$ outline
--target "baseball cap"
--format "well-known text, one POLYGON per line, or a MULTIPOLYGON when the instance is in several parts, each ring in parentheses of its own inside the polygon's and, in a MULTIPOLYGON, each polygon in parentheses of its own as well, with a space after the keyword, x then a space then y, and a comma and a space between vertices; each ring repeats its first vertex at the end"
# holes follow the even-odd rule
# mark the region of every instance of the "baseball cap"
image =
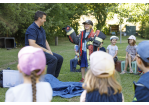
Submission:
POLYGON ((86 20, 86 21, 81 24, 84 24, 86 23, 92 25, 93 27, 93 22, 90 20, 86 20))
POLYGON ((45 55, 42 49, 33 47, 31 46, 25 46, 27 47, 24 47, 19 51, 18 56, 18 60, 21 71, 27 75, 30 75, 32 71, 39 69, 40 71, 36 74, 39 75, 42 73, 46 66, 46 60, 45 55))
POLYGON ((149 41, 142 41, 142 42, 138 44, 137 48, 137 52, 140 57, 146 62, 149 63, 149 59, 148 61, 149 55, 149 41))
POLYGON ((116 36, 112 36, 111 35, 110 40, 115 39, 119 40, 120 39, 116 36))
POLYGON ((131 35, 131 37, 130 35, 128 39, 134 39, 136 42, 136 37, 133 35, 131 35))
POLYGON ((90 69, 95 76, 100 77, 107 77, 111 76, 114 72, 115 69, 113 57, 109 54, 102 51, 95 51, 97 52, 93 52, 90 56, 90 69), (105 74, 103 76, 103 73, 107 73, 105 74))

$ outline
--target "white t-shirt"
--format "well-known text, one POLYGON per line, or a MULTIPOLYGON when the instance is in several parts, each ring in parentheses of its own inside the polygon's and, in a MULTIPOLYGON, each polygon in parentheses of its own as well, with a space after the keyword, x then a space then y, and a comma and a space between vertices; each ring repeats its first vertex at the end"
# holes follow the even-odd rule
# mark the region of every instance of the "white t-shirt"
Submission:
POLYGON ((108 45, 107 50, 109 50, 109 54, 113 56, 115 55, 117 50, 118 50, 118 48, 115 44, 115 46, 108 45))
MULTIPOLYGON (((32 85, 28 83, 29 84, 21 84, 17 86, 13 87, 11 87, 11 88, 7 90, 5 97, 5 102, 32 102, 32 85)), ((52 96, 53 92, 51 86, 48 82, 40 82, 36 84, 36 101, 39 102, 48 102, 52 100, 52 96)))

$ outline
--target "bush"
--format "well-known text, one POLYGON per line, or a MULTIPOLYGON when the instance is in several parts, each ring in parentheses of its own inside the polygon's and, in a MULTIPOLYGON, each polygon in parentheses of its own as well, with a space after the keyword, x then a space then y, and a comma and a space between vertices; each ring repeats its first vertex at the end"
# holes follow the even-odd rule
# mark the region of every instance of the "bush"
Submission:
POLYGON ((105 35, 109 35, 110 33, 110 28, 106 26, 105 25, 102 29, 102 31, 105 35))

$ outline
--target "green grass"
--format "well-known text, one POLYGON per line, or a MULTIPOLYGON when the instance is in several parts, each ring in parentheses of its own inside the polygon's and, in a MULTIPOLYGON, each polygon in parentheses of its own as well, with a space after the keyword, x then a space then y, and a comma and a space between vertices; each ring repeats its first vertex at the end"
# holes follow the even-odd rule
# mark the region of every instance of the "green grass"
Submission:
MULTIPOLYGON (((81 78, 81 73, 78 73, 70 72, 70 59, 73 59, 74 57, 74 44, 70 43, 68 39, 65 37, 59 37, 59 39, 58 46, 54 46, 54 39, 50 44, 51 50, 56 53, 62 55, 64 59, 63 64, 61 69, 60 74, 58 78, 61 81, 69 81, 78 82, 81 78)), ((7 69, 5 68, 9 67, 14 70, 17 70, 18 57, 17 55, 19 51, 22 48, 18 48, 9 50, 4 49, 0 49, 0 70, 7 69)), ((133 99, 134 94, 133 85, 133 81, 139 81, 137 80, 141 77, 140 76, 131 74, 123 74, 125 75, 120 75, 120 79, 122 87, 122 92, 124 96, 125 102, 131 102, 133 99)), ((125 51, 127 44, 128 46, 127 40, 128 36, 123 36, 122 39, 122 43, 120 43, 120 40, 118 40, 116 45, 117 45, 119 50, 118 51, 118 58, 119 60, 123 60, 125 59, 126 51, 125 51)), ((58 97, 53 97, 52 103, 53 102, 79 102, 80 98, 78 95, 78 97, 74 97, 69 99, 63 98, 56 96, 58 97)), ((0 88, 0 102, 4 102, 5 100, 5 94, 8 88, 0 88)), ((107 36, 106 40, 104 40, 104 42, 103 47, 107 48, 107 47, 110 43, 110 36, 107 36)), ((142 41, 144 40, 144 39, 137 37, 137 44, 142 41)), ((79 67, 78 65, 77 70, 79 67)))

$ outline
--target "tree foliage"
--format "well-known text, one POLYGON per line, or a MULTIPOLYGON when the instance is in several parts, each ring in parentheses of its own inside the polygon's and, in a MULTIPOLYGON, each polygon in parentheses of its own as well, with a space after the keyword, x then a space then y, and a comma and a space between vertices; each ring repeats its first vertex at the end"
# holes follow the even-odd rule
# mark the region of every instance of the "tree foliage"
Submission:
POLYGON ((112 18, 112 17, 115 13, 118 14, 118 18, 120 21, 120 23, 123 23, 124 22, 124 18, 128 19, 127 20, 127 22, 137 23, 138 22, 145 21, 149 21, 149 14, 148 16, 149 10, 149 4, 143 3, 120 3, 122 4, 118 4, 118 6, 117 6, 112 10, 110 11, 109 15, 109 19, 112 18))
POLYGON ((91 4, 87 4, 89 12, 90 13, 96 17, 94 18, 96 18, 98 23, 96 24, 96 28, 100 30, 102 29, 105 24, 108 14, 108 11, 115 7, 116 6, 118 5, 115 3, 89 3, 91 4))
POLYGON ((140 23, 141 26, 139 31, 138 31, 141 36, 141 37, 148 38, 149 38, 148 30, 149 28, 148 22, 149 20, 149 3, 120 3, 122 4, 118 4, 115 8, 111 9, 111 12, 110 10, 107 18, 109 19, 109 20, 113 18, 114 14, 118 14, 119 24, 123 24, 124 20, 125 18, 126 20, 126 22, 130 22, 136 24, 136 23, 140 23))
POLYGON ((35 11, 38 6, 36 4, 32 4, 16 3, 9 3, 7 4, 3 3, 5 4, 0 4, 0 15, 1 13, 0 18, 0 35, 2 36, 6 36, 4 37, 9 36, 9 37, 11 36, 15 36, 16 40, 18 39, 18 41, 22 38, 24 38, 25 34, 25 32, 27 28, 31 23, 32 21, 33 23, 34 18, 33 18, 35 11))
POLYGON ((84 13, 85 9, 81 4, 75 3, 70 4, 66 3, 56 3, 52 4, 51 3, 47 4, 40 4, 45 6, 43 7, 45 8, 41 9, 47 13, 47 21, 49 21, 45 23, 45 28, 47 32, 48 35, 53 36, 62 36, 62 28, 67 26, 68 25, 72 26, 75 30, 76 33, 77 31, 77 27, 78 29, 77 25, 79 24, 77 20, 77 18, 78 20, 83 13, 84 13))
POLYGON ((98 25, 97 23, 96 28, 100 30, 104 25, 107 17, 108 11, 109 8, 115 5, 115 3, 0 3, 0 36, 5 36, 11 37, 9 36, 14 36, 17 41, 17 42, 21 42, 24 43, 25 33, 26 30, 29 26, 34 20, 34 15, 37 10, 44 11, 46 14, 47 12, 47 19, 44 26, 42 27, 45 29, 47 38, 48 40, 52 37, 57 36, 64 36, 65 34, 66 33, 62 31, 62 28, 67 26, 68 25, 69 25, 74 28, 74 29, 77 35, 78 34, 78 30, 79 20, 81 15, 86 15, 90 14, 94 15, 97 20, 98 20, 98 25))

